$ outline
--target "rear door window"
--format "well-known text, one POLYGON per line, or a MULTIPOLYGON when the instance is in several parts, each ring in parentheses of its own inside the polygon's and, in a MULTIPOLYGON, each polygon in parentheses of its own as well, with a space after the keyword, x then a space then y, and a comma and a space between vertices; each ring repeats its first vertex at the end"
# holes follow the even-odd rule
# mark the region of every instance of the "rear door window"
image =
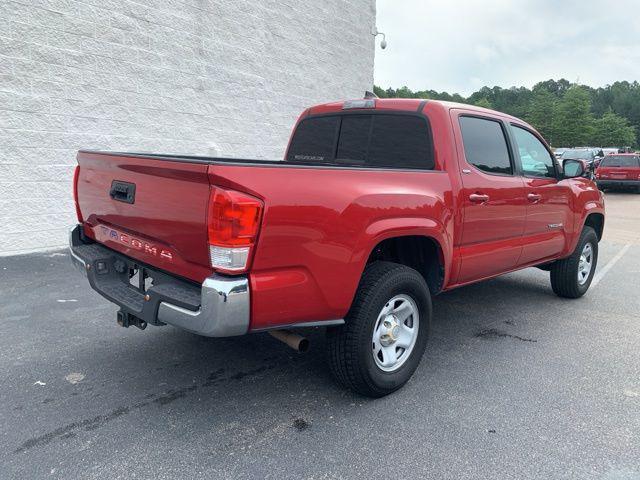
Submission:
POLYGON ((482 118, 461 116, 459 120, 463 141, 466 160, 470 164, 487 173, 513 175, 513 168, 511 163, 504 130, 500 122, 482 118))
POLYGON ((294 133, 286 160, 292 162, 330 163, 342 165, 395 168, 434 169, 435 165, 430 131, 426 118, 415 115, 391 114, 349 114, 308 118, 302 121, 294 133))

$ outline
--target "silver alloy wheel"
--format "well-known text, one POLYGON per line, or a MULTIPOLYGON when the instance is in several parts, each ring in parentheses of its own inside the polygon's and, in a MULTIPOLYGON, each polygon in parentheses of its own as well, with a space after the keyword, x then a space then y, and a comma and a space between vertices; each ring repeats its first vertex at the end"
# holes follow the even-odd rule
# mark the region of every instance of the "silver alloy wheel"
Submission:
POLYGON ((400 368, 410 356, 418 337, 419 321, 419 315, 417 305, 412 298, 403 294, 395 296, 387 302, 380 312, 373 330, 372 345, 372 352, 376 365, 385 372, 393 372, 400 368))
POLYGON ((591 243, 586 243, 584 246, 580 256, 577 275, 578 277, 578 282, 580 285, 584 285, 589 277, 591 270, 593 266, 593 248, 591 243))

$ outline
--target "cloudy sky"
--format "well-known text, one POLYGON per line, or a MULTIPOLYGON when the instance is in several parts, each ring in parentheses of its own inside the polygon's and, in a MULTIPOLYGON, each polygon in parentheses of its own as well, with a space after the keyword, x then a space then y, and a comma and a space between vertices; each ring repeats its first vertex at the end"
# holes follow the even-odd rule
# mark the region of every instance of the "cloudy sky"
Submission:
POLYGON ((376 44, 375 83, 380 86, 397 88, 405 85, 414 90, 431 89, 467 95, 483 86, 532 86, 540 80, 564 78, 593 86, 599 86, 619 80, 640 80, 640 0, 377 0, 377 27, 387 35, 388 46, 384 51, 376 44))

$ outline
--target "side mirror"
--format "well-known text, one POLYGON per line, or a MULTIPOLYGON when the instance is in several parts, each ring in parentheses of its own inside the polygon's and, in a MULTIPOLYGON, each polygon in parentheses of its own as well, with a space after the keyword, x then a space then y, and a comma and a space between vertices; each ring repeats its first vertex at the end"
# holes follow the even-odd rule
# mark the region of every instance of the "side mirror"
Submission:
POLYGON ((574 178, 583 176, 585 173, 585 166, 583 162, 579 160, 568 159, 563 162, 563 172, 565 178, 574 178))

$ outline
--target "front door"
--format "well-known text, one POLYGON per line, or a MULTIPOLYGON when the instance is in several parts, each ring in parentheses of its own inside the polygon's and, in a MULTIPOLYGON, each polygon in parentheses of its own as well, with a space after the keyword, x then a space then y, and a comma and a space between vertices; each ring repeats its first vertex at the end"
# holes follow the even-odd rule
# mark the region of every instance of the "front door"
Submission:
POLYGON ((541 140, 532 132, 521 126, 510 125, 514 146, 525 182, 527 209, 522 252, 518 265, 525 265, 556 257, 566 249, 568 240, 566 232, 573 228, 572 222, 571 203, 573 198, 571 188, 567 180, 562 180, 556 163, 553 156, 541 140))
POLYGON ((489 118, 466 115, 462 112, 454 113, 454 128, 458 137, 459 153, 462 183, 461 200, 464 218, 461 239, 459 246, 460 268, 456 283, 465 283, 505 272, 515 268, 521 253, 521 244, 525 221, 527 202, 525 198, 525 188, 523 178, 517 174, 507 142, 506 127, 500 120, 489 118))

